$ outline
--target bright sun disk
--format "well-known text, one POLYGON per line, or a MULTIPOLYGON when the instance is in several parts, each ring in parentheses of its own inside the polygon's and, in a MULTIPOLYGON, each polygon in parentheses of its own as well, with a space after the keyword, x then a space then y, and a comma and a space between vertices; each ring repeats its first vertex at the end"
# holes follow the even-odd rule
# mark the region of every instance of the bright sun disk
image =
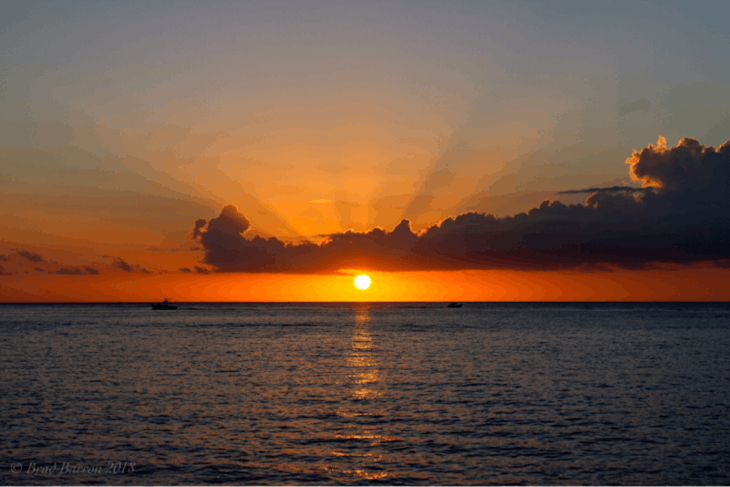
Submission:
POLYGON ((370 287, 371 283, 371 278, 370 280, 369 276, 362 274, 364 275, 358 275, 355 279, 354 283, 357 288, 361 290, 364 290, 370 287))

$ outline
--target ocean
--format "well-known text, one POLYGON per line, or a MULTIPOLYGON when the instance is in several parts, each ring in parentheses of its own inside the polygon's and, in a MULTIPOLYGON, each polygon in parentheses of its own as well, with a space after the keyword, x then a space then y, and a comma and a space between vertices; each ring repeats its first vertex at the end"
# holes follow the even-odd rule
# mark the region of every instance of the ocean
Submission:
POLYGON ((466 303, 458 310, 441 303, 323 304, 178 303, 177 311, 153 311, 145 304, 0 305, 0 483, 16 485, 100 484, 641 484, 645 485, 730 484, 730 303, 641 303, 466 303))

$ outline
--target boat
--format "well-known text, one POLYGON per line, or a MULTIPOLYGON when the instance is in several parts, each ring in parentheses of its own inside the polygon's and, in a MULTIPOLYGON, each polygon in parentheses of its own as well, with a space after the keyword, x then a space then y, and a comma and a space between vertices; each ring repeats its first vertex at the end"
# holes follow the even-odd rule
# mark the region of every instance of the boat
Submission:
POLYGON ((446 307, 451 308, 460 308, 462 307, 462 303, 452 302, 446 307))
POLYGON ((151 304, 152 309, 155 310, 177 310, 177 306, 171 305, 169 303, 167 299, 166 299, 161 303, 155 303, 151 304))

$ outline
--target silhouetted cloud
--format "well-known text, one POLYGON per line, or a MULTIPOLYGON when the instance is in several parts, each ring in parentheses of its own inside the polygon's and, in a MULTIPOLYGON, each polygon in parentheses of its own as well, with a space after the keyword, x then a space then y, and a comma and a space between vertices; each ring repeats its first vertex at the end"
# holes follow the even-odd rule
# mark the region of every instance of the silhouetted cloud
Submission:
POLYGON ((636 192, 641 193, 653 190, 650 188, 636 188, 621 186, 611 186, 613 187, 599 188, 589 188, 577 190, 570 190, 560 191, 556 194, 578 194, 585 193, 608 192, 636 192))
POLYGON ((0 265, 0 276, 4 276, 11 275, 13 274, 10 272, 6 272, 4 267, 0 265))
POLYGON ((112 263, 112 266, 121 270, 125 272, 135 272, 150 273, 147 269, 143 268, 139 265, 131 265, 122 259, 117 256, 112 263))
POLYGON ((139 265, 133 265, 128 263, 121 258, 108 255, 103 255, 102 257, 114 259, 111 263, 106 265, 94 262, 90 265, 77 265, 58 262, 53 259, 47 259, 36 252, 28 250, 13 249, 12 253, 6 256, 2 256, 1 261, 8 262, 11 268, 1 275, 9 275, 34 272, 61 275, 99 275, 110 267, 118 269, 127 272, 133 272, 149 273, 151 272, 139 265), (42 263, 42 266, 33 264, 42 263))
POLYGON ((730 176, 730 144, 726 143, 718 149, 704 146, 694 139, 684 137, 675 148, 666 148, 666 139, 660 137, 656 147, 651 145, 640 151, 635 151, 627 163, 631 164, 630 173, 633 179, 642 182, 644 186, 658 187, 687 196, 693 193, 723 200, 728 199, 727 183, 730 176))
POLYGON ((243 233, 251 224, 235 207, 225 207, 217 219, 196 221, 192 234, 205 248, 204 263, 214 266, 219 271, 311 273, 329 273, 348 268, 357 268, 386 271, 495 268, 542 269, 612 266, 640 268, 659 263, 721 262, 730 257, 730 198, 726 189, 730 180, 730 142, 717 149, 704 146, 694 139, 686 138, 670 149, 661 137, 659 143, 635 152, 627 161, 632 179, 642 183, 643 189, 616 187, 595 189, 583 205, 566 205, 557 201, 546 201, 528 212, 505 218, 479 213, 468 213, 446 219, 417 236, 406 219, 390 232, 377 228, 367 232, 344 232, 330 235, 319 245, 310 242, 287 244, 275 238, 244 238, 243 233))
POLYGON ((97 269, 87 266, 79 267, 71 266, 67 266, 55 271, 55 274, 66 275, 81 275, 85 274, 92 275, 97 275, 100 273, 97 269))
POLYGON ((112 264, 113 266, 122 270, 126 272, 133 272, 134 270, 131 266, 122 259, 120 258, 115 258, 114 262, 112 264))
MULTIPOLYGON (((237 234, 244 233, 250 226, 249 221, 238 210, 234 205, 228 205, 222 209, 221 213, 218 217, 214 218, 207 222, 206 233, 213 233, 237 234)), ((202 225, 205 225, 205 220, 197 220, 194 229, 193 234, 197 236, 201 236, 202 225)))
MULTIPOLYGON (((199 266, 194 266, 194 272, 198 274, 207 274, 211 272, 207 269, 203 267, 199 266)), ((184 267, 179 269, 180 272, 187 273, 192 273, 193 271, 188 267, 184 267)))
POLYGON ((24 258, 31 262, 40 262, 44 261, 43 257, 39 254, 32 251, 20 250, 16 252, 19 253, 17 254, 24 258))
POLYGON ((84 273, 81 268, 71 267, 65 267, 55 272, 55 274, 76 275, 80 275, 84 273))

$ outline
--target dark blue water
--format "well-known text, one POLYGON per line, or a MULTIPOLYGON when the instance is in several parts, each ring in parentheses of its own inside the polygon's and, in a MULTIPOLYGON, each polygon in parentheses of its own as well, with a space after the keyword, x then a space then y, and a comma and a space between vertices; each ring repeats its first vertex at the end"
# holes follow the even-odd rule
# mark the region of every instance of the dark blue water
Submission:
POLYGON ((189 304, 176 311, 153 311, 142 305, 0 305, 0 483, 7 484, 461 484, 730 484, 730 304, 466 304, 460 309, 418 303, 378 305, 189 304))

